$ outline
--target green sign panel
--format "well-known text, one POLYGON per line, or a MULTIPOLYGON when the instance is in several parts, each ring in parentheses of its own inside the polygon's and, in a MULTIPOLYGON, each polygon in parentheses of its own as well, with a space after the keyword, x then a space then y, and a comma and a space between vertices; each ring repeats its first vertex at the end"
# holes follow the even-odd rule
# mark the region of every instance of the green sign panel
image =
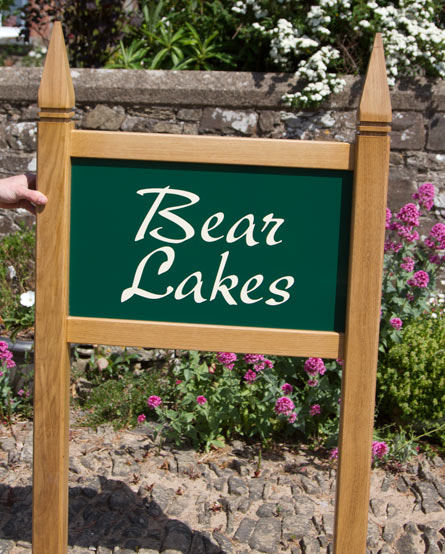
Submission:
POLYGON ((246 326, 253 327, 331 331, 344 332, 352 187, 352 172, 343 171, 187 163, 102 160, 73 158, 72 163, 69 310, 71 316, 126 319, 150 321, 246 326))

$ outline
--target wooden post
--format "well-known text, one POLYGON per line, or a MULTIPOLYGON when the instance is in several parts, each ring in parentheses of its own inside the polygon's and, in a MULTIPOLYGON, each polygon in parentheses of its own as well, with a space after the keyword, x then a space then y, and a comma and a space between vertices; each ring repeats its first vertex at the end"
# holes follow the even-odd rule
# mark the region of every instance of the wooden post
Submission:
POLYGON ((371 464, 371 451, 374 417, 376 373, 378 352, 381 291, 390 139, 391 106, 387 82, 382 39, 379 33, 375 39, 358 113, 352 223, 347 316, 339 446, 339 466, 337 480, 335 530, 335 543, 334 550, 336 554, 365 554, 366 546, 371 464))
POLYGON ((38 127, 37 181, 39 190, 48 196, 48 204, 37 218, 37 266, 35 364, 33 499, 33 554, 64 554, 67 550, 68 510, 68 453, 69 431, 69 377, 70 371, 69 348, 66 338, 66 321, 68 310, 68 270, 70 165, 69 150, 70 135, 74 125, 72 121, 74 101, 74 93, 61 25, 58 21, 54 25, 39 92, 40 121, 38 127))

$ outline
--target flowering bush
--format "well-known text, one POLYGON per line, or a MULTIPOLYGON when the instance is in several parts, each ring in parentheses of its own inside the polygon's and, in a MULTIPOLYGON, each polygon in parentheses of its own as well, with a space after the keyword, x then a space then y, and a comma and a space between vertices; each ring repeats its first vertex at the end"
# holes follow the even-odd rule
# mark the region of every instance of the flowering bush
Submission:
POLYGON ((423 213, 432 209, 434 204, 434 186, 430 183, 423 183, 413 197, 414 202, 406 204, 395 215, 387 208, 386 221, 387 237, 385 247, 380 339, 380 362, 384 365, 385 355, 390 347, 401 340, 401 331, 407 323, 417 318, 426 311, 430 312, 432 308, 430 291, 434 290, 437 273, 445 261, 445 223, 435 223, 427 237, 421 237, 418 230, 423 213))
POLYGON ((10 381, 10 370, 16 366, 11 353, 6 342, 0 340, 0 420, 10 422, 12 414, 16 412, 22 403, 22 396, 26 396, 28 393, 21 389, 16 396, 12 389, 10 381))
POLYGON ((376 32, 381 32, 385 49, 389 83, 393 86, 398 75, 427 75, 445 77, 445 31, 440 26, 440 6, 433 0, 400 0, 394 3, 387 0, 315 0, 308 4, 284 1, 277 4, 272 0, 236 0, 232 9, 242 17, 260 37, 267 37, 270 46, 269 55, 277 66, 282 69, 295 71, 297 77, 305 82, 303 89, 297 93, 285 95, 289 103, 304 107, 318 104, 333 92, 340 92, 346 83, 338 76, 340 72, 364 73, 371 44, 376 32))
MULTIPOLYGON (((287 434, 298 432, 319 439, 325 439, 332 434, 334 442, 338 427, 341 361, 325 364, 320 358, 310 358, 306 361, 281 358, 276 361, 262 355, 252 354, 239 355, 226 352, 200 354, 191 351, 183 360, 182 364, 174 369, 174 393, 166 393, 163 398, 150 396, 148 406, 156 411, 164 434, 179 444, 185 439, 190 440, 195 447, 207 449, 224 445, 224 440, 235 436, 260 439, 263 444, 269 442, 278 432, 287 434)), ((140 422, 144 421, 145 414, 141 414, 140 422)))
MULTIPOLYGON (((317 105, 333 92, 340 92, 345 84, 342 73, 364 74, 367 66, 371 47, 376 32, 381 32, 385 48, 389 81, 391 85, 399 75, 428 76, 445 77, 445 34, 440 0, 400 0, 393 2, 386 0, 314 0, 310 2, 292 2, 288 0, 244 0, 196 2, 192 0, 165 0, 158 2, 142 0, 132 18, 118 50, 109 53, 108 67, 164 69, 200 69, 256 71, 282 70, 293 71, 303 85, 300 91, 285 96, 286 102, 303 107, 317 105)), ((95 56, 94 50, 88 56, 95 56)))

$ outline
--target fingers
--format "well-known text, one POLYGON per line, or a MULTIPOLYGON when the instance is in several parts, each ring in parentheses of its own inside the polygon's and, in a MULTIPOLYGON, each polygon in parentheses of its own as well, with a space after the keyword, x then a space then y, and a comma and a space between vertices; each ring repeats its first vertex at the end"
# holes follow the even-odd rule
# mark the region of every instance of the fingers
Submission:
POLYGON ((12 209, 19 208, 23 208, 35 214, 37 206, 37 212, 49 201, 43 193, 36 191, 36 178, 34 174, 23 174, 6 178, 0 180, 0 207, 12 209))
POLYGON ((38 191, 20 187, 17 191, 18 199, 22 200, 26 200, 38 206, 42 206, 46 204, 48 200, 46 196, 39 192, 38 191))

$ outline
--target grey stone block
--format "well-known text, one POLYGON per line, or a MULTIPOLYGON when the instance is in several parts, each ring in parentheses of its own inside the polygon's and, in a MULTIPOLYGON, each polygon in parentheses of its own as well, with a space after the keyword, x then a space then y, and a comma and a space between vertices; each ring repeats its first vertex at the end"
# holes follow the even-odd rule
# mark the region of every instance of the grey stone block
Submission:
POLYGON ((391 137, 391 148, 395 150, 403 149, 404 150, 421 150, 425 144, 425 136, 424 119, 422 114, 417 112, 410 112, 397 112, 393 113, 393 119, 391 137))
POLYGON ((427 148, 434 151, 445 151, 445 114, 441 113, 436 115, 431 121, 429 125, 428 131, 428 135, 427 148))

